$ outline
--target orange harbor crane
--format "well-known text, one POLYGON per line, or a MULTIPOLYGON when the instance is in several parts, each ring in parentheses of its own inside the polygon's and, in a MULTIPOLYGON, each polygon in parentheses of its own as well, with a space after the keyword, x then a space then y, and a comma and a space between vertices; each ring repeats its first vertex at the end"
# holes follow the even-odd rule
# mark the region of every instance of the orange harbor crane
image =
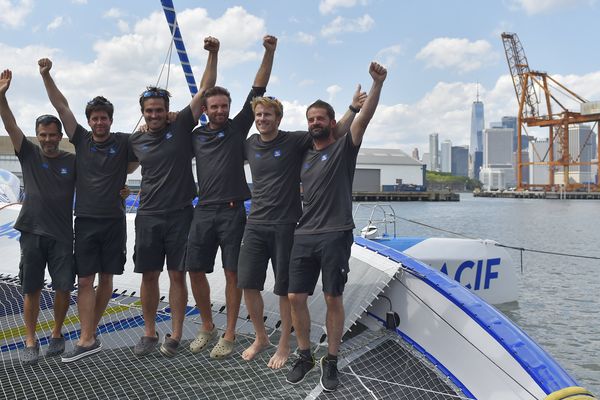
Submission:
POLYGON ((585 186, 594 191, 599 191, 598 179, 593 183, 574 182, 570 179, 569 172, 571 166, 592 165, 600 166, 600 145, 597 145, 596 161, 579 161, 584 146, 590 142, 593 129, 591 129, 576 155, 569 153, 569 125, 585 123, 593 123, 597 127, 600 120, 600 103, 590 103, 554 79, 545 72, 530 70, 522 45, 516 33, 501 33, 507 61, 512 78, 518 103, 517 130, 517 190, 521 190, 538 187, 548 190, 559 190, 572 191, 585 186), (540 161, 534 162, 524 162, 521 145, 525 124, 529 127, 548 127, 548 151, 540 161), (545 184, 529 184, 523 182, 523 168, 532 165, 543 165, 548 167, 549 175, 549 181, 545 184), (551 86, 582 105, 582 109, 588 109, 585 113, 570 111, 559 101, 551 91, 551 86), (562 170, 563 176, 563 183, 555 183, 555 172, 562 170), (545 105, 546 109, 546 115, 540 115, 540 104, 545 105), (543 101, 539 99, 537 91, 543 94, 543 101), (558 142, 558 152, 555 152, 555 142, 558 142))

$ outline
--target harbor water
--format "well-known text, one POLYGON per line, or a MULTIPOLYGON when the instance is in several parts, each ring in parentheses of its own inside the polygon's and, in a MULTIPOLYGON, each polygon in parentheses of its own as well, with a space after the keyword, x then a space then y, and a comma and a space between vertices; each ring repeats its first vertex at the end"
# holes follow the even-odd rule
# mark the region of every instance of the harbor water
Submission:
MULTIPOLYGON (((529 251, 523 252, 522 274, 521 269, 521 255, 519 251, 508 249, 513 259, 520 278, 519 301, 497 307, 555 358, 581 385, 595 394, 600 395, 600 297, 600 260, 552 255, 529 251)), ((398 236, 442 237, 457 237, 447 233, 403 220, 412 220, 473 238, 491 239, 505 245, 535 250, 600 257, 600 202, 591 200, 492 199, 488 198, 476 198, 469 194, 461 194, 461 202, 402 202, 390 203, 397 217, 396 229, 398 236)), ((365 226, 371 211, 361 206, 355 218, 357 228, 365 226)))

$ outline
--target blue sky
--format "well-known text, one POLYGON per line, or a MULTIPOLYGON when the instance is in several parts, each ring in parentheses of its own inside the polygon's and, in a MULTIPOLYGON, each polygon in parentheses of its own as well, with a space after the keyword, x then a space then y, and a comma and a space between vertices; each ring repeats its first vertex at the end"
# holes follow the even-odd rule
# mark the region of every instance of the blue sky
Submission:
MULTIPOLYGON (((233 98, 232 111, 237 112, 251 84, 262 54, 261 37, 268 33, 279 37, 279 43, 268 93, 282 100, 285 107, 282 129, 305 129, 304 108, 318 97, 330 101, 340 115, 344 113, 358 82, 367 90, 371 80, 367 71, 370 60, 382 62, 389 70, 379 108, 365 136, 364 146, 426 151, 429 133, 435 132, 457 145, 468 144, 471 102, 475 100, 477 84, 485 109, 486 126, 506 115, 515 115, 517 106, 500 36, 503 31, 516 32, 523 43, 531 68, 546 71, 585 98, 600 101, 600 57, 597 51, 599 4, 594 0, 410 1, 390 0, 291 0, 211 1, 174 0, 183 36, 198 80, 204 67, 206 53, 202 48, 202 39, 209 34, 221 40, 218 84, 230 88, 233 98)), ((49 56, 54 62, 53 75, 68 99, 80 122, 85 126, 83 111, 86 101, 97 95, 107 96, 116 106, 113 131, 133 131, 140 116, 137 98, 145 86, 156 82, 166 56, 170 37, 159 0, 52 0, 0 0, 0 69, 12 68, 14 76, 8 99, 24 131, 32 134, 34 116, 53 111, 46 97, 37 69, 37 58, 49 56)), ((182 108, 190 99, 177 59, 171 59, 169 88, 173 93, 172 109, 182 108)))

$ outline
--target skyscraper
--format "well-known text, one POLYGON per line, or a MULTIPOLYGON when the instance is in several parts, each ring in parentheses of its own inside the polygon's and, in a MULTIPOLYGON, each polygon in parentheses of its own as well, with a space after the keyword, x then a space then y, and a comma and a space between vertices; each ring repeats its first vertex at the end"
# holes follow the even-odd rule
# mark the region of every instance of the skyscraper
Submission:
POLYGON ((452 175, 461 176, 468 176, 468 167, 469 151, 467 147, 463 146, 451 146, 451 171, 452 175))
POLYGON ((439 146, 439 137, 438 133, 433 133, 429 135, 429 154, 430 158, 429 169, 431 171, 440 171, 439 146))
POLYGON ((451 150, 452 144, 450 140, 445 140, 441 143, 440 150, 440 166, 441 172, 450 173, 451 171, 451 150))
POLYGON ((481 170, 480 177, 485 189, 504 189, 516 185, 515 172, 513 165, 513 129, 497 127, 499 128, 489 128, 484 130, 484 136, 483 167, 481 170))
POLYGON ((420 160, 419 156, 419 152, 418 148, 414 148, 412 152, 412 158, 416 160, 420 160))
POLYGON ((479 171, 483 163, 483 140, 484 118, 484 107, 483 102, 479 101, 479 94, 477 91, 477 100, 472 104, 471 123, 471 131, 469 153, 469 177, 477 179, 479 178, 479 171))

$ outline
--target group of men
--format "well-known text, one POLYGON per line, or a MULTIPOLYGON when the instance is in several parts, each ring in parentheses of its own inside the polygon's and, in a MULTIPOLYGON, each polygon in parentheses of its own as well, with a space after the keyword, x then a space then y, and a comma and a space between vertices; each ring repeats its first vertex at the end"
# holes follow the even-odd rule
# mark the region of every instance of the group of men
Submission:
POLYGON ((236 323, 243 294, 255 331, 255 340, 241 355, 248 361, 271 346, 264 324, 262 295, 269 259, 273 267, 275 282, 273 290, 280 300, 281 334, 277 349, 267 365, 275 370, 285 365, 290 353, 290 334, 293 327, 296 333, 298 358, 285 377, 289 383, 298 384, 316 364, 311 351, 308 296, 313 294, 320 273, 327 310, 328 355, 320 359, 322 387, 329 392, 338 386, 337 357, 344 324, 343 292, 348 273, 353 224, 351 190, 357 156, 366 127, 374 114, 387 70, 373 61, 368 69, 373 81, 368 95, 358 87, 347 112, 337 124, 332 106, 318 99, 306 111, 308 131, 289 132, 278 130, 284 113, 281 101, 264 95, 271 74, 277 39, 268 35, 263 38, 264 56, 243 108, 235 117, 229 119, 231 98, 227 89, 216 86, 219 40, 210 36, 203 41, 208 57, 200 88, 188 106, 174 115, 169 113, 169 91, 149 86, 138 99, 147 126, 131 135, 111 132, 113 105, 101 95, 88 102, 85 112, 91 132, 78 124, 67 102, 50 75, 51 61, 43 58, 37 62, 48 96, 59 116, 43 115, 36 120, 35 128, 40 147, 33 145, 19 128, 5 98, 13 75, 8 69, 0 74, 0 115, 22 166, 26 197, 14 227, 20 231, 21 254, 20 275, 25 301, 26 340, 20 357, 24 364, 36 364, 40 352, 35 330, 46 264, 50 273, 55 294, 54 311, 55 321, 46 356, 61 355, 63 362, 72 362, 102 350, 102 342, 95 332, 111 296, 113 275, 123 274, 126 255, 126 230, 123 198, 126 175, 142 165, 140 202, 135 221, 135 272, 142 274, 141 293, 144 333, 132 351, 140 357, 153 352, 157 346, 164 356, 174 356, 179 350, 187 301, 186 272, 190 275, 192 293, 203 322, 189 349, 196 354, 215 342, 209 357, 226 358, 234 352, 236 323), (226 285, 227 324, 221 337, 212 319, 209 284, 206 275, 213 272, 216 253, 220 247, 226 285), (159 277, 166 262, 170 282, 169 295, 172 331, 160 342, 155 323, 159 297, 159 277), (77 304, 82 333, 71 351, 65 352, 65 340, 61 331, 76 273, 78 280, 77 304), (63 127, 75 149, 75 156, 58 149, 63 127), (244 160, 250 164, 253 186, 251 195, 244 175, 244 160), (209 117, 206 125, 195 128, 203 112, 209 117), (196 157, 197 187, 192 174, 191 160, 196 157), (244 201, 252 197, 250 213, 246 218, 244 201), (72 200, 76 191, 74 234, 72 220, 72 200), (259 133, 247 137, 254 122, 259 133), (197 194, 198 204, 191 206, 197 194), (98 273, 98 287, 93 288, 98 273))

